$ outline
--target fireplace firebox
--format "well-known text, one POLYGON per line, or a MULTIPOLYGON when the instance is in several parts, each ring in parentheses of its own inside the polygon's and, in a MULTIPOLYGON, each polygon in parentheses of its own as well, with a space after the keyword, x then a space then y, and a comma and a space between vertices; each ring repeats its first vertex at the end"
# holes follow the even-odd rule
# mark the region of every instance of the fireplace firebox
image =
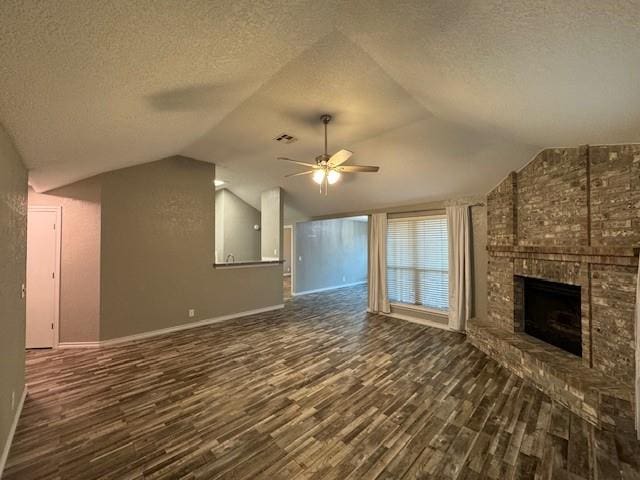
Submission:
POLYGON ((521 281, 524 288, 523 296, 524 332, 529 335, 551 344, 577 356, 582 357, 581 307, 581 288, 578 286, 526 277, 521 277, 521 281))

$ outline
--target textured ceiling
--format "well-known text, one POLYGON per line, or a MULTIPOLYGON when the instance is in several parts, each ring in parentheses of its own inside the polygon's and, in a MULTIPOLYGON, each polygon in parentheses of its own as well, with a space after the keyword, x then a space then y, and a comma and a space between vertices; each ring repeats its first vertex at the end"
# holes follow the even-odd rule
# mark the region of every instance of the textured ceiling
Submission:
POLYGON ((269 1, 51 1, 1 0, 0 5, 0 120, 10 133, 30 170, 30 181, 36 190, 46 190, 101 172, 181 153, 215 163, 231 189, 254 205, 261 190, 281 184, 289 208, 301 215, 319 215, 489 191, 509 170, 523 166, 540 147, 640 141, 640 3, 636 1, 536 1, 490 0, 273 2, 269 1), (283 175, 298 169, 274 160, 278 154, 311 161, 322 150, 322 130, 317 118, 324 111, 335 115, 329 134, 330 151, 348 147, 356 153, 350 163, 381 165, 381 173, 346 177, 322 198, 308 178, 283 179, 283 175), (272 138, 285 131, 300 139, 292 145, 277 144, 272 138))

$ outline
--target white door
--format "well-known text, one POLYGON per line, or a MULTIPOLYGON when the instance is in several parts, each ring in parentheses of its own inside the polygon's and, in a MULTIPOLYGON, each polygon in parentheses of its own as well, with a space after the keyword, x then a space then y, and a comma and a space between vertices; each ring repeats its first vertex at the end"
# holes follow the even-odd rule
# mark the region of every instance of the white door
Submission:
POLYGON ((55 330, 57 319, 56 277, 57 273, 57 229, 58 213, 54 210, 43 210, 31 207, 28 212, 27 233, 27 277, 26 300, 26 348, 50 348, 54 346, 55 330))

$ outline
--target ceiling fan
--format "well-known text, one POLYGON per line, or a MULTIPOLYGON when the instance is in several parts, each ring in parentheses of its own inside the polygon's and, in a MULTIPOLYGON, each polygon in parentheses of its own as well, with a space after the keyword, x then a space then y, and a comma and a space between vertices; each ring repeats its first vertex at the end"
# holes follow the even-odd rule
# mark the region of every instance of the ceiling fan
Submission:
POLYGON ((329 185, 335 184, 340 178, 342 173, 378 172, 380 167, 374 166, 352 165, 342 165, 354 154, 350 150, 343 149, 332 155, 327 154, 327 125, 332 119, 331 115, 323 114, 320 118, 324 125, 324 153, 315 158, 316 164, 302 162, 284 157, 278 157, 278 160, 286 161, 307 167, 311 167, 310 170, 298 173, 289 174, 284 177, 291 177, 311 174, 313 181, 320 185, 320 193, 327 195, 329 185))

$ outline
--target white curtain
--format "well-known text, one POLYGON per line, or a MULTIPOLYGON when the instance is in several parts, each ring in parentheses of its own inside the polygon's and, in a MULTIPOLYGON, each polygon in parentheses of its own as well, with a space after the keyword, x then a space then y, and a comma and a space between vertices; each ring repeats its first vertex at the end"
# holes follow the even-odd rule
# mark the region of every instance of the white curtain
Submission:
POLYGON ((454 330, 464 331, 471 314, 471 294, 472 290, 471 267, 471 260, 470 212, 468 206, 453 206, 446 208, 448 228, 449 246, 448 252, 449 258, 449 327, 454 330))
POLYGON ((638 439, 640 440, 640 264, 637 279, 636 305, 635 312, 635 404, 636 426, 636 431, 638 439))
POLYGON ((386 247, 387 225, 387 216, 385 212, 378 214, 373 214, 370 219, 369 226, 369 299, 368 310, 373 313, 390 313, 390 308, 387 294, 386 273, 386 247))

